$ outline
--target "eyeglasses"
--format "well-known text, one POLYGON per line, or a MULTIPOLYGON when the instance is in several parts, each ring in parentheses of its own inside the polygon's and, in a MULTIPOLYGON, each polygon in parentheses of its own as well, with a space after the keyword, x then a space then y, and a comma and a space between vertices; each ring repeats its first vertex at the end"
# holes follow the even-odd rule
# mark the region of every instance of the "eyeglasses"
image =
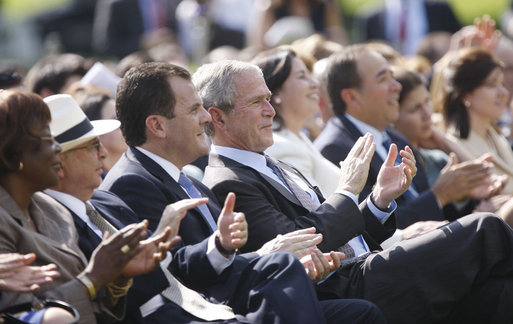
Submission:
POLYGON ((79 150, 85 149, 88 150, 93 150, 91 149, 95 148, 98 154, 100 151, 100 146, 102 144, 98 141, 95 142, 90 144, 90 145, 82 147, 78 147, 67 150, 65 153, 74 151, 79 150))
POLYGON ((38 138, 42 141, 46 141, 52 143, 55 141, 55 137, 53 136, 41 136, 38 138))

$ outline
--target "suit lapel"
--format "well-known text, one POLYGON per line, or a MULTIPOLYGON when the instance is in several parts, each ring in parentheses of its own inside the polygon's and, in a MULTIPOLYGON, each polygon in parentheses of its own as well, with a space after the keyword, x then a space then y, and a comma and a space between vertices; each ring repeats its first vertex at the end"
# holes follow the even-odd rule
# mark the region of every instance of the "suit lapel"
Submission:
POLYGON ((419 194, 424 191, 430 188, 426 173, 423 164, 419 162, 421 159, 419 152, 413 148, 413 146, 400 134, 393 130, 387 129, 387 134, 389 135, 393 142, 397 144, 399 150, 403 149, 407 144, 413 150, 414 156, 416 160, 417 172, 416 176, 414 177, 412 181, 416 190, 417 190, 419 194))
MULTIPOLYGON (((169 202, 174 202, 185 199, 191 199, 183 189, 161 166, 133 147, 130 147, 127 153, 128 158, 142 165, 145 169, 162 182, 162 184, 166 187, 167 191, 166 195, 169 202)), ((210 229, 210 226, 203 216, 200 210, 196 207, 188 212, 192 213, 205 224, 206 227, 210 229)), ((209 203, 207 205, 215 220, 217 221, 217 213, 215 216, 209 203)))
MULTIPOLYGON (((364 135, 357 128, 349 119, 343 115, 338 117, 340 118, 337 120, 335 120, 341 129, 345 130, 345 133, 349 135, 352 139, 355 144, 358 138, 364 135)), ((375 153, 371 161, 371 165, 370 167, 371 171, 368 175, 373 177, 372 181, 375 182, 381 166, 384 162, 379 155, 375 153)))
POLYGON ((257 174, 261 178, 268 184, 275 189, 288 200, 293 203, 297 205, 302 207, 302 206, 298 199, 291 193, 280 183, 268 176, 257 171, 252 168, 242 164, 236 161, 231 159, 214 153, 210 153, 209 158, 209 167, 215 167, 240 168, 245 169, 257 174))
MULTIPOLYGON (((74 250, 66 245, 62 244, 62 242, 67 242, 72 239, 68 231, 69 229, 53 219, 53 217, 64 217, 64 215, 51 215, 46 211, 39 208, 36 204, 32 203, 29 207, 32 219, 36 225, 38 231, 33 234, 34 235, 39 236, 50 245, 57 249, 73 255, 80 259, 85 264, 86 261, 81 253, 80 255, 74 250)), ((10 215, 24 228, 30 228, 31 225, 27 222, 26 218, 21 210, 8 193, 0 185, 0 206, 7 210, 10 215)))

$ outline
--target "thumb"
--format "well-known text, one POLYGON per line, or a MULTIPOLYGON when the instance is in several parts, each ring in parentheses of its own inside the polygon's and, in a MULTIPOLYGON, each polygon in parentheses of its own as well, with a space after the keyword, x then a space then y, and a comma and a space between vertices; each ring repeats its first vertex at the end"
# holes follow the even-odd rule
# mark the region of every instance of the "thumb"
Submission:
POLYGON ((227 196, 225 200, 224 206, 221 213, 223 215, 228 215, 232 213, 233 213, 234 209, 235 201, 236 197, 234 193, 232 192, 230 192, 227 196))
POLYGON ((385 166, 394 166, 395 161, 397 157, 398 151, 396 144, 392 143, 390 146, 390 148, 385 162, 384 163, 385 166))
POLYGON ((446 165, 445 165, 441 171, 441 172, 445 172, 446 171, 451 167, 457 164, 458 162, 458 160, 456 154, 453 152, 452 151, 449 155, 449 160, 446 165))

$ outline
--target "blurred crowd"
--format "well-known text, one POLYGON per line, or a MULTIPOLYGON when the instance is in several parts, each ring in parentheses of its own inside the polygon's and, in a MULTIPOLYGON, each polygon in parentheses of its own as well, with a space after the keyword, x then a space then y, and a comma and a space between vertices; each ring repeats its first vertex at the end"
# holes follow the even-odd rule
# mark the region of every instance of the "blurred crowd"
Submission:
POLYGON ((502 1, 367 0, 59 0, 46 2, 0 1, 0 169, 0 322, 8 323, 357 323, 511 323, 513 311, 513 3, 502 1))

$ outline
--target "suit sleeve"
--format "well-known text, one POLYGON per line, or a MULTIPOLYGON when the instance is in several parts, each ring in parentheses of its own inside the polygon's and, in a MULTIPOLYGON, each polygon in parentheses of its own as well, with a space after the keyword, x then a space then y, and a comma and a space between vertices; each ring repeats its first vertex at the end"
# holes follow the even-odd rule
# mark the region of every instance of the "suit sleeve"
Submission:
POLYGON ((339 194, 332 195, 314 211, 310 212, 299 206, 280 207, 277 199, 286 199, 272 192, 261 183, 238 180, 226 180, 215 185, 211 188, 221 202, 229 192, 234 192, 236 196, 236 211, 241 211, 245 213, 249 228, 248 243, 240 250, 249 252, 256 250, 268 241, 274 238, 279 234, 285 234, 289 232, 310 227, 316 227, 318 232, 323 234, 323 241, 319 246, 320 250, 327 251, 336 249, 363 231, 364 227, 364 220, 358 208, 351 199, 339 194), (288 209, 283 211, 279 208, 288 209))

